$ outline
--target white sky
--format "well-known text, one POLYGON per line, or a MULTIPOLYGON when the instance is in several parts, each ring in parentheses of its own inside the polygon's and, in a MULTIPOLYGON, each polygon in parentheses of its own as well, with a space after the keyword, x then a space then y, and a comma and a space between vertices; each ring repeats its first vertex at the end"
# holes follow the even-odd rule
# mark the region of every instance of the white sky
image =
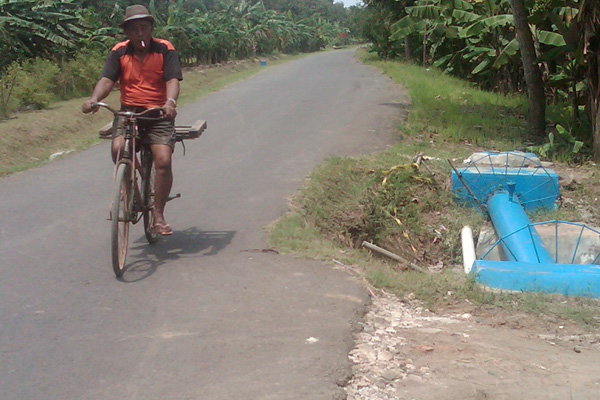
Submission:
POLYGON ((355 5, 356 5, 359 3, 361 3, 361 0, 337 0, 334 2, 341 2, 346 6, 344 7, 349 7, 355 5))

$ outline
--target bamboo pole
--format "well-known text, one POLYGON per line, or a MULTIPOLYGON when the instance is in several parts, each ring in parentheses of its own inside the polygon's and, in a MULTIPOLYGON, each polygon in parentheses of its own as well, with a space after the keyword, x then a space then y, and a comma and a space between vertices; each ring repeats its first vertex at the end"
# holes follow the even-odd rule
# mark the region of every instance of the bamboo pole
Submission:
POLYGON ((419 272, 424 273, 428 272, 415 264, 391 252, 373 244, 367 241, 363 241, 362 246, 386 256, 397 261, 402 264, 406 265, 412 269, 419 272))

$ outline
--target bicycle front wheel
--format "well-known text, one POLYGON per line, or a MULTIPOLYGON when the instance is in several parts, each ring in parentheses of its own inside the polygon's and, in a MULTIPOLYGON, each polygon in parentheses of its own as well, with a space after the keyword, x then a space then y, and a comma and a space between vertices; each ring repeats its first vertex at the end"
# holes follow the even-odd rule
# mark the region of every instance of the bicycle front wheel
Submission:
POLYGON ((154 192, 155 170, 151 150, 146 148, 143 152, 142 158, 144 178, 143 183, 143 216, 145 236, 147 240, 151 245, 158 241, 158 235, 154 229, 154 198, 155 194, 154 192))
POLYGON ((111 216, 112 220, 111 228, 112 258, 113 269, 116 276, 119 277, 123 276, 128 246, 129 228, 132 213, 133 203, 133 196, 131 176, 131 165, 126 163, 121 163, 118 167, 116 177, 111 216))

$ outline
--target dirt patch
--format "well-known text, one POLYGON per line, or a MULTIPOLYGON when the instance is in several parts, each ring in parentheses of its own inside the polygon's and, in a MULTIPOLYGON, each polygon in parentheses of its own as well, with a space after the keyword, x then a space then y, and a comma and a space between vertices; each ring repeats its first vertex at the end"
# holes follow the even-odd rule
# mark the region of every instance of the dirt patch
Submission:
MULTIPOLYGON (((424 309, 412 295, 402 298, 372 288, 372 306, 364 321, 363 330, 358 336, 356 346, 349 356, 354 363, 354 376, 347 387, 348 400, 437 399, 495 399, 600 399, 600 377, 595 373, 600 361, 600 334, 589 332, 579 325, 550 317, 505 311, 491 306, 476 307, 467 301, 457 302, 434 313, 424 309)), ((597 211, 600 187, 593 182, 598 177, 598 167, 591 163, 581 166, 573 167, 557 164, 549 166, 560 176, 561 196, 561 212, 568 217, 595 227, 600 226, 600 215, 597 211)), ((440 221, 433 214, 429 226, 440 221)))
POLYGON ((356 346, 349 356, 354 363, 354 376, 347 387, 348 400, 435 399, 557 399, 600 399, 600 377, 595 373, 600 355, 600 334, 589 334, 574 326, 560 325, 528 315, 477 310, 468 304, 434 314, 420 307, 411 299, 400 299, 383 291, 372 295, 373 304, 365 319, 363 331, 359 334, 356 346))
POLYGON ((600 199, 600 187, 597 183, 599 172, 598 166, 594 163, 588 163, 583 165, 571 167, 558 164, 555 164, 550 167, 559 175, 559 180, 561 195, 561 208, 568 212, 579 216, 579 220, 589 225, 600 226, 600 214, 597 212, 600 199))

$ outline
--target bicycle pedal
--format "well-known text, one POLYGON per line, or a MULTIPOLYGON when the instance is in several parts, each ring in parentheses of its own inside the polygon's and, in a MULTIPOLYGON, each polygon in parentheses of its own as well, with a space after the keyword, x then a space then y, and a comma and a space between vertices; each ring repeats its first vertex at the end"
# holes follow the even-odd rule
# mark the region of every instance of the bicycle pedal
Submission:
POLYGON ((167 202, 177 198, 180 198, 181 196, 180 192, 179 194, 178 192, 177 194, 173 196, 170 196, 167 198, 167 202))

